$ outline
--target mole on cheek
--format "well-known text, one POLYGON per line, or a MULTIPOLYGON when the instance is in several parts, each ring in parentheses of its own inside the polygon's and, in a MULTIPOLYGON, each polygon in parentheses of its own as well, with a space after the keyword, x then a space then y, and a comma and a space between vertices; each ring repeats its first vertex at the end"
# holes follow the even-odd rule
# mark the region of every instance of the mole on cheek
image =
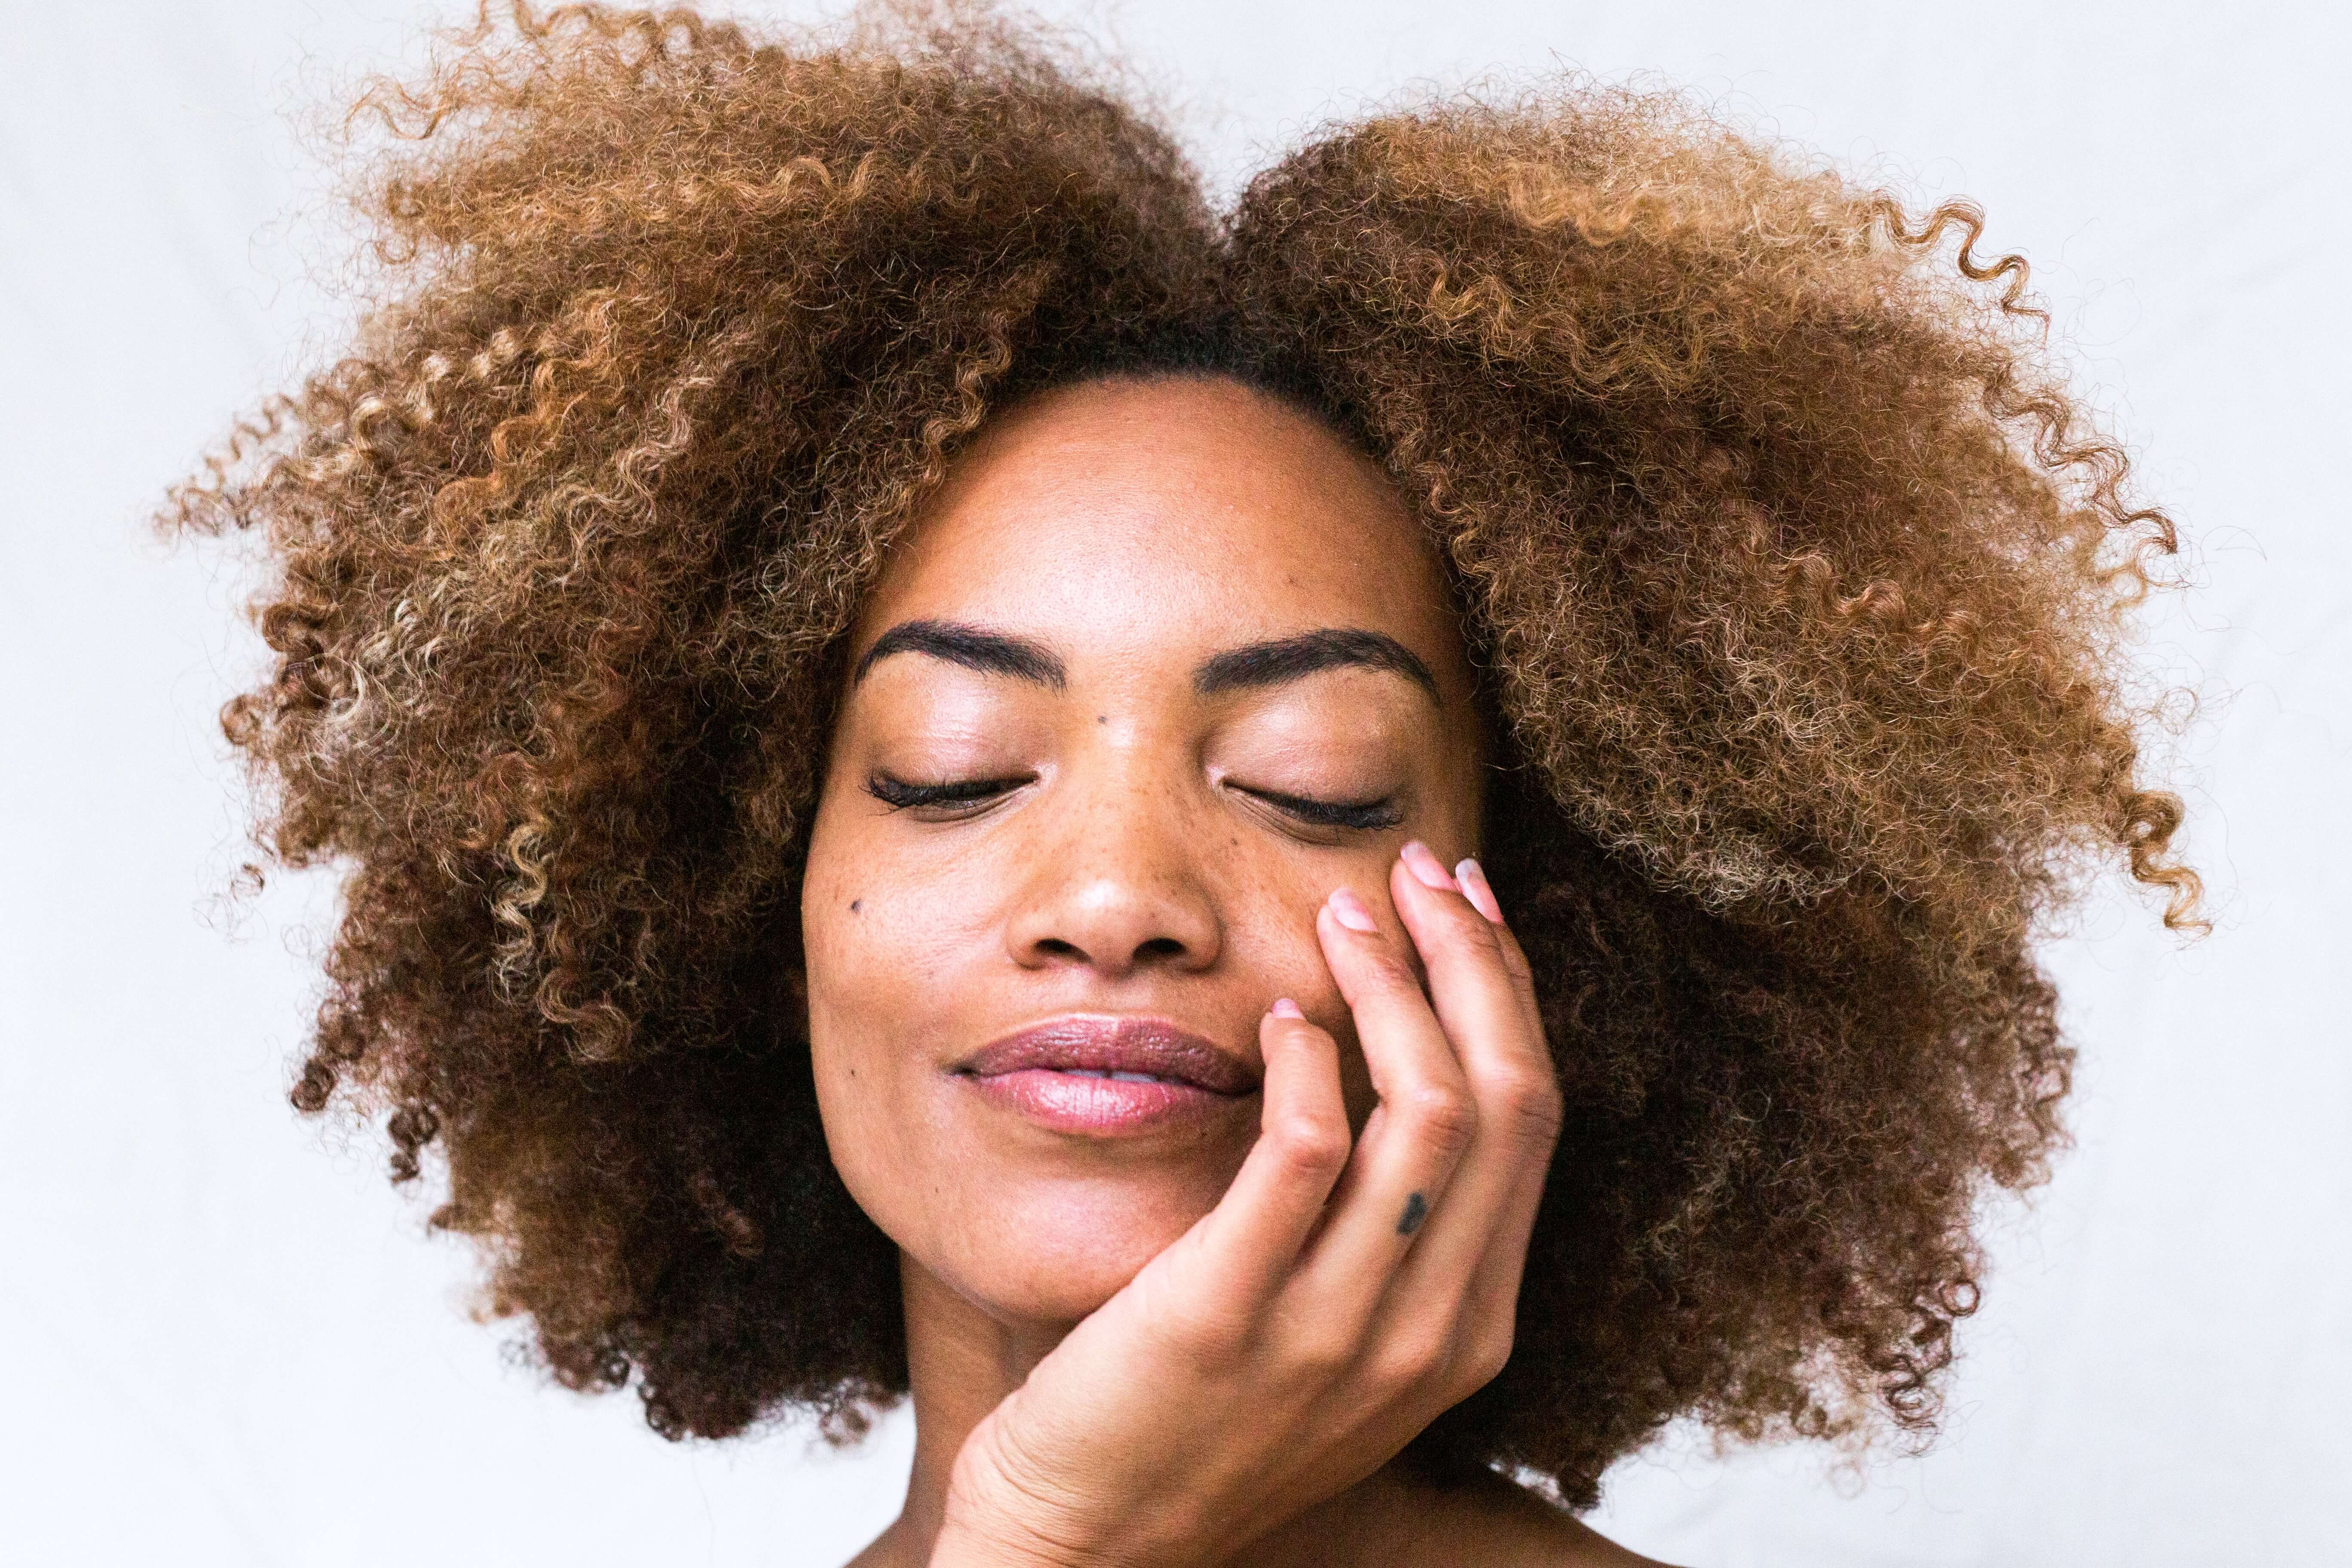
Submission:
POLYGON ((862 903, 862 900, 854 900, 849 906, 849 911, 855 913, 859 912, 862 903))

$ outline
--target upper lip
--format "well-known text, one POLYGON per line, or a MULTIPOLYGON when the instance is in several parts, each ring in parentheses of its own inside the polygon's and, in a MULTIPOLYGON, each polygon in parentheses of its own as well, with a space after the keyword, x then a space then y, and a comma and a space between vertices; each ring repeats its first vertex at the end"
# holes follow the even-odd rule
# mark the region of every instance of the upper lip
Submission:
POLYGON ((957 1070, 983 1078, 1032 1069, 1137 1073, 1191 1085, 1219 1094, 1237 1097, 1257 1089, 1260 1076, 1243 1061, 1202 1037, 1167 1020, 1150 1016, 1072 1015, 1028 1026, 994 1041, 958 1064, 957 1070))

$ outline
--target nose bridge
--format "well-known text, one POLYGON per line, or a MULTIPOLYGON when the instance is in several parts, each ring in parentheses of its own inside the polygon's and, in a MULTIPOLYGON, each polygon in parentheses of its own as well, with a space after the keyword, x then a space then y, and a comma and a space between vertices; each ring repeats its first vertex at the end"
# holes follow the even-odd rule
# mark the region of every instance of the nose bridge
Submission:
POLYGON ((1027 965, 1082 962, 1108 975, 1123 974, 1143 964, 1197 970, 1214 961, 1222 937, 1219 909, 1204 857, 1210 850, 1189 770, 1167 752, 1166 742, 1103 726, 1064 765, 1033 815, 1043 829, 1027 850, 1029 865, 1006 931, 1012 957, 1027 965))

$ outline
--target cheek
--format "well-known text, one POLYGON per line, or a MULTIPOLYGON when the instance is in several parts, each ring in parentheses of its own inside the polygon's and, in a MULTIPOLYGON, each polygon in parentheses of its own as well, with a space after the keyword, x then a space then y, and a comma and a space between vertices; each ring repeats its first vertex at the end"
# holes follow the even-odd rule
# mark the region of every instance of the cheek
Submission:
POLYGON ((939 1021, 927 1016, 925 989, 908 984, 908 975, 924 973, 936 956, 921 950, 940 942, 940 927, 907 920, 910 898, 887 864, 877 864, 871 839, 856 816, 827 803, 814 824, 801 909, 812 1063, 824 1131, 836 1167, 856 1199, 886 1231, 898 1237, 904 1224, 899 1195, 919 1188, 924 1067, 906 1047, 931 1035, 939 1021))
MULTIPOLYGON (((1255 1134, 1255 1117, 1213 1142, 1142 1160, 1052 1147, 990 1118, 944 1069, 959 1052, 1074 998, 1064 975, 1015 962, 1004 934, 1023 896, 1055 897, 1054 879, 1035 871, 1053 846, 1010 830, 948 858, 917 847, 852 802, 819 811, 803 889, 802 913, 813 1064, 827 1144, 850 1194, 892 1240, 963 1294, 1023 1316, 1083 1315, 1217 1201, 1255 1134)), ((1215 908, 1223 941, 1216 963, 1148 998, 1223 1037, 1253 1043, 1256 1016, 1278 996, 1289 995, 1341 1041, 1343 1091, 1359 1127, 1373 1099, 1348 1014, 1315 935, 1316 911, 1331 888, 1342 883, 1383 899, 1389 848, 1303 853, 1244 826, 1202 823, 1175 872, 1215 908)), ((1057 819, 1041 813, 1028 820, 1041 835, 1057 819)))
POLYGON ((813 1015, 821 1006, 854 1037, 903 1038, 894 1026, 920 1011, 921 989, 908 983, 948 962, 969 963, 984 935, 989 913, 971 894, 968 868, 916 853, 859 799, 839 801, 829 795, 816 816, 803 888, 801 914, 813 1015))
POLYGON ((1332 1035, 1339 1049, 1341 1089, 1352 1126, 1360 1131, 1377 1100, 1347 1002, 1329 970, 1317 931, 1318 911, 1334 888, 1348 886, 1377 908, 1389 903, 1388 875, 1395 847, 1384 837, 1360 849, 1328 849, 1303 856, 1244 834, 1226 837, 1222 859, 1232 917, 1228 938, 1228 957, 1245 981, 1254 1006, 1261 1010, 1285 995, 1298 1005, 1308 1019, 1332 1035))

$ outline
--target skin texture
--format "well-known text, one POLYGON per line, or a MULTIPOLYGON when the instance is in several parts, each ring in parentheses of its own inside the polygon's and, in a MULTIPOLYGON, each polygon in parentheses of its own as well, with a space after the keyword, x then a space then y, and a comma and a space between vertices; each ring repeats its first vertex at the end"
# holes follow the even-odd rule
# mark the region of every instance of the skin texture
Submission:
MULTIPOLYGON (((1339 880, 1377 891, 1400 843, 1419 836, 1450 863, 1476 847, 1480 739, 1470 680, 1443 575, 1379 470, 1297 413, 1227 382, 1098 383, 1045 395, 979 441, 867 599, 852 649, 905 620, 981 624, 1054 647, 1068 669, 1064 690, 905 653, 877 663, 839 710, 802 902, 814 1074, 835 1163, 863 1209, 950 1289, 1032 1322, 1066 1327, 1096 1307, 1214 1204, 1256 1135, 1254 1100, 1166 1140, 1104 1142, 1091 1151, 1047 1135, 1014 1139, 941 1068, 1013 1028, 1067 1012, 1157 1013, 1241 1053, 1255 1053, 1257 1019, 1281 995, 1351 1042, 1345 1008, 1314 942, 1313 911, 1339 880), (1198 698, 1192 671, 1222 648, 1332 626, 1392 635, 1437 674, 1443 707, 1402 676, 1358 669, 1327 671, 1277 687, 1198 698), (1044 775, 979 820, 928 824, 867 793, 876 772, 918 781, 1044 775), (1396 800, 1397 825, 1375 833, 1318 828, 1288 817, 1246 787, 1338 801, 1396 800)), ((1355 1070, 1360 1116, 1370 1093, 1355 1070)))
MULTIPOLYGON (((926 1238, 864 1146, 830 1142, 799 916, 869 921, 912 965, 1003 953, 1012 917, 965 897, 932 910, 812 858, 835 823, 844 706, 951 675, 892 654, 855 684, 872 595, 926 546, 918 524, 1027 399, 1110 373, 1211 371, 1308 410, 1377 471, 1426 545, 1477 680, 1484 781, 1475 829, 1422 823, 1448 855, 1473 837, 1530 975, 1562 1124, 1529 1234, 1508 1356, 1493 1379, 1431 1418, 1402 1457, 1425 1482, 1480 1487, 1492 1467, 1592 1504, 1607 1467, 1692 1418, 1732 1440, 1933 1431, 1955 1328, 1977 1303, 1978 1225, 2062 1148, 2073 1051, 2033 947, 2095 876, 2115 871, 2193 923, 2195 873, 2178 860, 2179 804, 2141 751, 2161 710, 2129 658, 2133 607, 2174 547, 2071 383, 2015 258, 1974 249, 1983 216, 1968 202, 1914 205, 1691 101, 1567 77, 1318 129, 1221 209, 1116 68, 963 5, 756 35, 691 13, 521 8, 442 40, 353 111, 359 328, 169 499, 178 531, 241 531, 261 556, 254 610, 269 657, 223 710, 257 788, 257 867, 320 867, 341 879, 320 1005, 290 1092, 303 1111, 378 1120, 398 1179, 436 1194, 436 1226, 479 1245, 484 1308, 525 1334, 551 1376, 583 1390, 631 1389, 668 1437, 725 1437, 803 1415, 847 1441, 908 1394, 921 1340, 904 1315, 898 1232, 940 1279, 992 1270, 986 1237, 926 1238)), ((1313 879, 1286 881, 1257 823, 1197 765, 1244 739, 1126 695, 1090 710, 1007 690, 1008 733, 1071 764, 1053 811, 1015 807, 1009 838, 1067 837, 992 890, 1081 902, 1107 823, 1166 836, 1143 858, 1218 853, 1198 896, 1236 912, 1221 959, 1265 968, 1231 994, 1193 975, 1200 1024, 1244 1041, 1278 984, 1310 991, 1313 879), (1113 763, 1208 746, 1172 793, 1121 814, 1113 763)), ((1241 1160, 1244 1118, 1146 1184, 1164 1238, 1241 1160)), ((1034 1240, 1062 1247, 1101 1194, 1003 1155, 1034 1240)), ((1066 1320, 1147 1254, 1030 1275, 1024 1310, 1066 1320)), ((1000 520, 1005 590, 1068 569, 1068 552, 1000 520)), ((1034 1005, 974 985, 963 1028, 1003 1027, 1034 1005)), ((1366 563, 1304 540, 1281 570, 1300 579, 1366 563)), ((1402 684, 1390 674, 1323 675, 1331 701, 1402 684)), ((1171 949, 1119 983, 1172 984, 1171 949)))
POLYGON ((1349 1562, 1615 1560, 1589 1531, 1501 1486, 1440 1490, 1383 1466, 1433 1410, 1399 1393, 1424 1382, 1448 1405, 1501 1364, 1393 1370, 1400 1341, 1507 1346, 1520 1258, 1559 1116, 1539 1027, 1490 941, 1430 973, 1394 911, 1412 909, 1423 942, 1488 926, 1442 869, 1476 847, 1483 734, 1448 584, 1412 518, 1373 464, 1306 414, 1234 381, 1186 376, 1087 382, 1031 399, 986 429, 897 552, 861 614, 814 827, 802 908, 813 1059, 829 1147, 851 1194, 900 1248, 919 1446, 905 1513, 860 1563, 1196 1562, 1349 1562), (1266 1081, 1179 1127, 1114 1137, 1045 1128, 981 1096, 955 1065, 1016 1028, 1070 1013, 1159 1016, 1208 1037, 1266 1081), (1194 674, 1223 651, 1336 627, 1394 637, 1434 676, 1434 693, 1394 670, 1344 668, 1202 696, 1194 674), (908 651, 865 664, 877 637, 906 623, 971 625, 1039 645, 1059 666, 1052 683, 908 651), (1367 1050, 1349 996, 1381 1026, 1380 959, 1423 1018, 1417 971, 1470 1044, 1367 1050), (1513 1046, 1536 1110, 1482 1115, 1462 1066, 1513 1046), (1254 1276, 1300 1275, 1289 1316, 1357 1330, 1294 1345, 1250 1299, 1254 1276), (1007 781, 1004 792, 957 805, 894 805, 873 790, 885 781, 1007 781), (1288 813, 1271 798, 1388 803, 1382 826, 1338 828, 1288 813), (1377 933, 1348 931, 1323 906, 1338 887, 1389 911, 1377 933), (1184 1340, 1201 1322, 1248 1320, 1211 1354, 1184 1340), (1408 1251, 1421 1266, 1384 1314, 1369 1311, 1408 1251), (1304 1257, 1281 1223, 1284 1191, 1318 1238, 1304 1257), (1440 889, 1398 868, 1407 842, 1440 889), (1481 984, 1505 1023, 1476 1011, 1481 984))

